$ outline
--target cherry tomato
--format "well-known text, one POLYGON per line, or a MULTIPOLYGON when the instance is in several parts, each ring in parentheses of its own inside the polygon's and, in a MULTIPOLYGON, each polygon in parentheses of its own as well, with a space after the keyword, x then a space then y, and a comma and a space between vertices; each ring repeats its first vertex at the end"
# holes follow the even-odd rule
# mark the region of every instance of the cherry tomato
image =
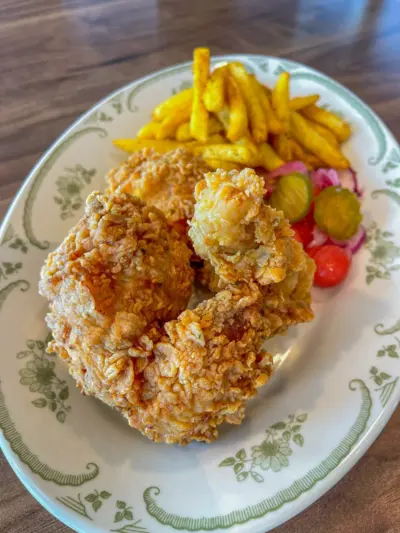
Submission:
POLYGON ((316 271, 314 279, 314 284, 320 287, 332 287, 341 283, 346 277, 349 271, 351 263, 351 258, 345 250, 335 245, 325 245, 314 251, 312 257, 316 264, 316 271))
POLYGON ((308 255, 312 258, 313 258, 316 253, 322 248, 322 245, 318 245, 320 246, 314 246, 306 249, 308 255))
MULTIPOLYGON (((303 219, 302 221, 292 224, 292 228, 296 234, 300 236, 300 240, 305 248, 309 245, 313 238, 313 234, 312 232, 313 226, 307 220, 303 219)), ((295 239, 299 240, 296 236, 295 239)))

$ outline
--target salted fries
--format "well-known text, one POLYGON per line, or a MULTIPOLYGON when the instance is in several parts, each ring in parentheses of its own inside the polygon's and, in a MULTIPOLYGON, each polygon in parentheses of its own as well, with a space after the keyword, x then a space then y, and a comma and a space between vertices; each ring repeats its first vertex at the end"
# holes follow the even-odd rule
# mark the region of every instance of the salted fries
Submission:
POLYGON ((341 144, 351 136, 351 128, 343 119, 331 112, 318 106, 320 94, 314 94, 290 97, 290 73, 282 72, 278 77, 274 87, 270 88, 263 84, 239 62, 225 63, 210 71, 210 51, 206 48, 195 48, 193 56, 193 87, 180 92, 156 106, 152 113, 152 120, 141 128, 134 139, 117 139, 113 141, 116 146, 127 152, 133 152, 149 146, 162 154, 178 147, 184 147, 203 157, 212 168, 232 169, 246 167, 262 167, 270 172, 288 161, 301 160, 311 169, 327 166, 338 169, 349 168, 349 162, 341 151, 341 144))

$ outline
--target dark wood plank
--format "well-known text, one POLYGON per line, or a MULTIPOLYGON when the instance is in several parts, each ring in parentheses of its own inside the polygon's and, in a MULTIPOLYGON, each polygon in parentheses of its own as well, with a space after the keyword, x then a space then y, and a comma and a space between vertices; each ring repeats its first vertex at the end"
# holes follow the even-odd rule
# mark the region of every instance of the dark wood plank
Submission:
MULTIPOLYGON (((213 54, 234 53, 257 53, 281 56, 306 63, 341 81, 374 108, 396 135, 400 138, 400 5, 398 0, 376 0, 353 2, 346 0, 268 0, 77 0, 3 0, 0 4, 0 62, 2 77, 0 88, 0 221, 19 187, 38 158, 72 121, 111 91, 151 71, 190 58, 192 47, 199 45, 210 46, 213 54)), ((281 533, 329 532, 336 533, 398 533, 400 521, 400 509, 397 503, 400 497, 400 414, 398 410, 380 437, 354 469, 334 488, 304 513, 277 529, 281 533)), ((24 489, 2 456, 0 460, 0 530, 8 533, 69 531, 46 512, 24 489)))

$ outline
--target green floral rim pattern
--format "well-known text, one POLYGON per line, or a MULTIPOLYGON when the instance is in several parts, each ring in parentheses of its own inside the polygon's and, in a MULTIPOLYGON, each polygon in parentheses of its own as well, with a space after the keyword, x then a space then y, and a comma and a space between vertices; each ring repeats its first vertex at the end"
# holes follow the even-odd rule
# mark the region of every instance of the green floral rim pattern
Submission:
POLYGON ((232 467, 236 476, 236 481, 241 482, 251 478, 258 483, 264 482, 264 478, 258 470, 278 472, 283 468, 289 466, 289 461, 288 457, 292 455, 293 451, 291 445, 292 442, 301 448, 304 444, 304 438, 301 433, 302 425, 308 418, 308 414, 304 413, 296 416, 292 414, 286 420, 275 423, 266 430, 266 437, 259 445, 250 447, 253 452, 249 453, 244 449, 239 450, 236 454, 223 460, 218 467, 232 467))
POLYGON ((25 367, 19 370, 20 380, 21 384, 29 387, 30 392, 40 394, 40 397, 35 398, 31 403, 38 408, 44 408, 48 407, 50 411, 54 413, 58 422, 64 423, 67 415, 71 410, 71 406, 65 403, 69 397, 69 388, 66 381, 57 377, 55 370, 55 354, 46 354, 46 347, 52 335, 48 335, 45 341, 39 340, 29 340, 26 342, 27 350, 20 351, 17 355, 17 359, 25 359, 25 367))
MULTIPOLYGON (((110 492, 103 490, 95 490, 83 497, 78 493, 77 497, 63 496, 55 499, 71 510, 93 522, 92 513, 97 513, 103 506, 113 496, 110 492)), ((121 533, 147 533, 147 529, 142 524, 141 519, 135 518, 132 506, 129 506, 124 500, 116 500, 114 510, 111 516, 113 516, 113 525, 110 531, 121 533)), ((103 523, 112 521, 102 518, 103 523)))
POLYGON ((161 492, 160 488, 155 486, 147 488, 144 492, 143 497, 148 513, 161 524, 170 526, 175 529, 193 531, 205 530, 209 531, 221 528, 225 529, 239 524, 243 524, 251 520, 260 518, 271 512, 276 511, 284 505, 295 500, 300 496, 308 491, 319 481, 323 479, 338 466, 349 453, 364 432, 371 414, 372 402, 369 390, 362 380, 356 379, 349 383, 350 390, 360 389, 362 400, 360 410, 356 420, 346 436, 326 459, 303 476, 292 483, 289 487, 266 499, 242 509, 233 511, 225 515, 210 517, 195 518, 177 515, 168 512, 157 504, 155 497, 159 496, 161 492))
POLYGON ((60 217, 62 221, 73 216, 77 211, 81 209, 84 204, 84 200, 82 194, 86 186, 90 184, 96 173, 96 168, 86 169, 83 165, 77 164, 72 168, 65 168, 63 174, 58 177, 56 181, 57 195, 53 197, 54 202, 60 207, 60 217))
POLYGON ((387 280, 391 279, 392 272, 400 270, 400 247, 396 245, 393 240, 394 234, 388 231, 382 231, 374 221, 367 231, 367 238, 365 246, 370 253, 370 257, 369 264, 366 268, 366 282, 369 286, 375 279, 387 280))
MULTIPOLYGON (((99 473, 99 467, 94 463, 87 463, 86 468, 87 472, 79 474, 68 474, 55 469, 42 462, 37 455, 33 453, 25 443, 22 437, 11 418, 9 411, 6 405, 5 399, 0 380, 0 428, 3 432, 4 437, 8 442, 12 450, 22 462, 29 467, 32 472, 36 474, 44 480, 53 482, 59 485, 79 486, 86 482, 95 478, 99 473)), ((26 280, 19 280, 9 284, 0 291, 0 312, 8 296, 12 293, 14 289, 19 288, 21 292, 26 292, 30 286, 26 280)))
POLYGON ((49 248, 50 243, 46 240, 42 241, 37 238, 33 229, 32 218, 33 207, 40 187, 43 181, 64 151, 79 138, 88 134, 95 133, 101 138, 105 138, 108 134, 105 129, 98 127, 87 127, 71 134, 65 138, 62 142, 54 147, 45 160, 39 167, 29 189, 25 202, 23 216, 23 226, 27 238, 32 245, 40 249, 45 250, 49 248))

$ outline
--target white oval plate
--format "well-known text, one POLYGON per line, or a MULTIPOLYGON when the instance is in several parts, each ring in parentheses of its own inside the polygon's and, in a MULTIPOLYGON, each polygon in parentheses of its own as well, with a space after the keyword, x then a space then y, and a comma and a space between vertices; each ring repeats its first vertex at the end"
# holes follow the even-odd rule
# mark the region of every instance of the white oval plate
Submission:
POLYGON ((191 83, 191 65, 187 63, 157 72, 117 91, 82 117, 51 148, 32 171, 2 226, 0 254, 0 332, 2 341, 0 397, 1 446, 9 462, 29 491, 55 516, 78 532, 156 533, 176 529, 187 531, 229 529, 256 533, 268 531, 303 510, 337 482, 352 467, 378 435, 398 403, 400 366, 399 274, 400 264, 400 178, 396 178, 400 160, 399 145, 381 121, 363 102, 339 84, 304 65, 265 56, 234 56, 215 58, 214 62, 236 59, 246 64, 263 82, 272 83, 282 69, 291 71, 293 94, 321 93, 321 103, 341 114, 351 123, 354 133, 345 149, 365 189, 364 213, 369 232, 369 242, 355 258, 349 278, 338 290, 314 292, 316 319, 311 325, 297 327, 288 337, 274 341, 278 369, 273 379, 248 406, 246 421, 239 427, 223 427, 220 439, 212 445, 193 444, 186 448, 154 444, 129 427, 122 418, 97 400, 80 395, 63 364, 43 351, 48 333, 44 321, 46 303, 37 293, 38 272, 48 252, 56 247, 83 212, 84 197, 95 188, 103 189, 103 175, 125 157, 112 146, 112 138, 132 136, 149 118, 154 105, 191 83))

